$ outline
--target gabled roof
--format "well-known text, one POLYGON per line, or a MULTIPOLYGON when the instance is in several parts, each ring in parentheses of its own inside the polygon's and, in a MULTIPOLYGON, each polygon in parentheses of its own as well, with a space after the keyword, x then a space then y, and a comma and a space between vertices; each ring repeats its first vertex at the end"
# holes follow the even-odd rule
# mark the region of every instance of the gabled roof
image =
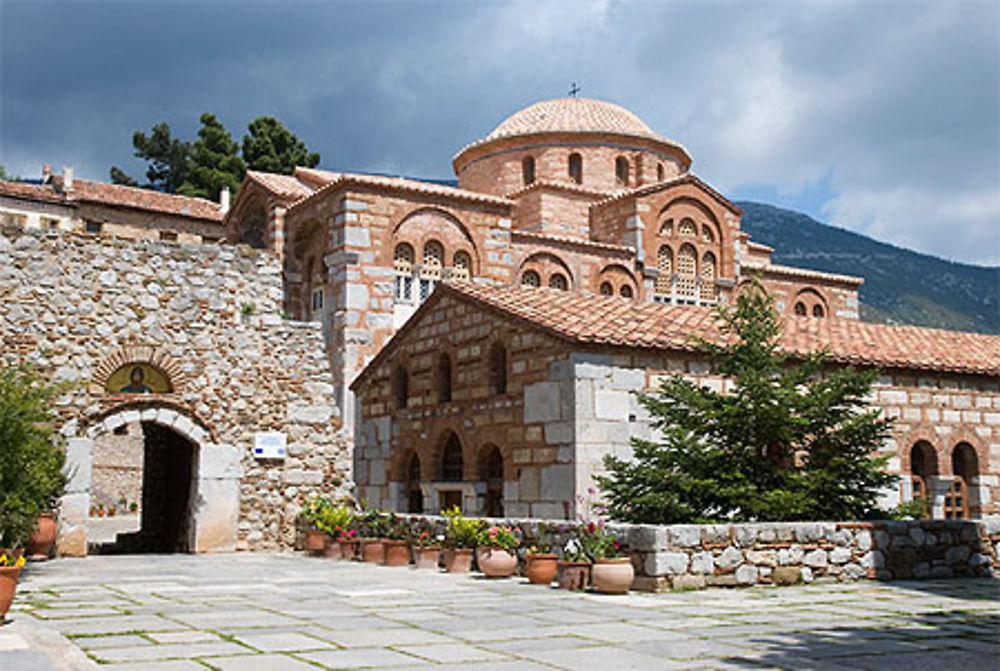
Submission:
POLYGON ((315 190, 293 176, 281 174, 247 170, 245 180, 257 183, 269 192, 283 200, 294 202, 309 196, 315 190))
MULTIPOLYGON (((795 278, 812 279, 858 286, 864 283, 865 278, 812 270, 783 265, 767 263, 743 262, 741 266, 741 274, 746 275, 760 272, 765 274, 785 276, 795 278)), ((767 251, 773 251, 768 246, 758 245, 767 251)))
MULTIPOLYGON (((724 342, 715 313, 711 308, 635 301, 618 297, 588 296, 555 289, 489 285, 467 282, 444 282, 356 379, 355 385, 372 370, 438 300, 448 296, 517 321, 562 340, 584 346, 603 346, 691 352, 695 350, 693 336, 719 343, 724 342)), ((874 324, 848 319, 800 317, 784 317, 784 330, 781 341, 782 350, 793 355, 802 355, 826 349, 832 361, 844 364, 1000 376, 1000 336, 995 336, 917 327, 874 324)))
POLYGON ((743 213, 742 209, 695 175, 688 172, 673 178, 653 184, 619 192, 594 203, 590 207, 594 209, 616 201, 631 198, 638 198, 683 184, 693 184, 709 195, 721 205, 738 216, 743 213))

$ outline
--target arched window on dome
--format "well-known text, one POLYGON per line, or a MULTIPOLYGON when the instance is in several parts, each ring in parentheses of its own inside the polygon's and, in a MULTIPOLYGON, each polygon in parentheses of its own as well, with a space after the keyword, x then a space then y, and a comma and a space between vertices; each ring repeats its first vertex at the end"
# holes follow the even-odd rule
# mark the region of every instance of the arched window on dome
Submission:
POLYGON ((583 161, 582 156, 578 153, 573 153, 569 155, 568 164, 568 173, 570 178, 577 184, 582 184, 583 178, 583 161))
POLYGON ((521 286, 538 287, 542 286, 539 274, 533 270, 527 270, 522 274, 521 281, 521 286))
POLYGON ((451 277, 455 279, 466 280, 470 278, 471 274, 471 257, 466 251, 459 251, 455 253, 453 260, 453 266, 451 272, 451 277))
POLYGON ((400 243, 395 247, 393 264, 395 275, 395 301, 408 303, 413 301, 413 269, 414 251, 412 246, 407 243, 400 243))
POLYGON ((657 252, 657 265, 658 273, 654 289, 654 300, 661 302, 668 302, 672 299, 673 267, 673 254, 671 248, 667 245, 662 245, 657 252))
POLYGON ((615 166, 615 171, 617 184, 621 186, 627 186, 630 181, 630 170, 628 160, 623 156, 616 157, 615 166))
POLYGON ((599 292, 600 294, 606 296, 612 296, 614 293, 614 289, 611 283, 607 281, 600 283, 599 292))
POLYGON ((714 302, 716 299, 716 274, 717 266, 715 256, 711 252, 707 252, 702 256, 701 273, 701 283, 699 289, 700 300, 704 303, 714 302))
POLYGON ((420 271, 420 292, 419 299, 421 303, 430 295, 441 278, 445 255, 443 245, 435 240, 430 240, 424 244, 422 263, 420 271))
POLYGON ((522 179, 524 185, 529 185, 535 182, 535 159, 531 156, 527 156, 522 161, 522 179))
POLYGON ((556 272, 552 274, 549 278, 548 286, 551 288, 564 291, 568 290, 568 279, 561 273, 556 272))
POLYGON ((680 248, 677 258, 677 275, 675 295, 678 301, 689 303, 695 302, 697 285, 697 254, 695 249, 692 245, 686 244, 680 248))

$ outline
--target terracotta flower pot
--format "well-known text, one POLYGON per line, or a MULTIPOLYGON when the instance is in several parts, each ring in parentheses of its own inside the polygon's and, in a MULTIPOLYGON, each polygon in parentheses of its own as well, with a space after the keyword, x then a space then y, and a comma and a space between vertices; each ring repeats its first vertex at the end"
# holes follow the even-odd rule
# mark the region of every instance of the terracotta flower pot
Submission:
POLYGON ((584 590, 588 588, 590 583, 591 564, 586 562, 557 561, 557 580, 559 589, 576 590, 584 590))
POLYGON ((16 590, 19 577, 21 571, 21 567, 0 567, 0 623, 4 620, 7 613, 13 601, 16 590))
POLYGON ((48 512, 40 514, 36 524, 36 529, 29 539, 26 550, 27 554, 33 559, 38 560, 43 560, 48 559, 55 541, 57 528, 56 522, 54 513, 48 512))
POLYGON ((360 550, 360 541, 341 541, 340 543, 342 558, 345 560, 354 560, 361 561, 360 550))
POLYGON ((325 550, 327 535, 324 531, 316 529, 310 529, 306 531, 305 546, 306 550, 315 554, 320 554, 325 550))
POLYGON ((327 537, 327 541, 323 553, 326 558, 338 560, 343 558, 343 550, 340 542, 336 541, 329 537, 327 537))
POLYGON ((515 553, 509 550, 498 547, 486 546, 477 548, 476 553, 477 562, 480 570, 489 578, 505 578, 511 576, 517 568, 518 559, 515 553))
POLYGON ((592 575, 594 588, 602 593, 611 594, 624 594, 628 592, 634 579, 634 568, 629 558, 599 560, 592 566, 592 575))
POLYGON ((415 565, 416 569, 434 570, 438 569, 441 552, 440 546, 429 546, 427 547, 414 547, 414 553, 415 565))
POLYGON ((468 573, 471 569, 473 554, 473 550, 465 548, 449 548, 444 551, 445 570, 450 573, 468 573))
POLYGON ((367 539, 361 541, 361 547, 362 561, 381 565, 385 563, 385 547, 381 539, 367 539))
POLYGON ((383 540, 385 550, 385 566, 408 566, 410 563, 410 552, 409 543, 404 540, 383 540))
POLYGON ((526 567, 525 572, 531 584, 550 585, 555 577, 557 570, 557 554, 540 553, 538 554, 528 554, 526 557, 526 567))

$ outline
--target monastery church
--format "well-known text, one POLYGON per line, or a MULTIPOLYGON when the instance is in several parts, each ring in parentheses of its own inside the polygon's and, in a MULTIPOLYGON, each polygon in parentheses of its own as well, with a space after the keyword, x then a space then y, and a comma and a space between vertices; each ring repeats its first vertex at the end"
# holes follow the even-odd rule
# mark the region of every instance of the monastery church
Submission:
MULTIPOLYGON (((692 158, 683 145, 654 131, 633 113, 610 102, 571 97, 539 102, 508 116, 484 137, 462 147, 452 159, 458 187, 398 177, 298 168, 290 176, 249 171, 232 205, 158 194, 143 202, 135 190, 57 176, 34 190, 0 182, 0 212, 24 224, 57 218, 32 241, 0 244, 0 256, 14 254, 16 271, 0 280, 23 288, 25 298, 0 324, 2 343, 24 351, 61 342, 30 305, 28 282, 43 249, 65 256, 70 248, 105 295, 74 289, 99 304, 126 282, 171 290, 115 303, 135 318, 124 325, 111 312, 77 341, 73 317, 66 323, 86 392, 62 409, 72 427, 64 431, 98 479, 99 452, 124 454, 121 426, 130 427, 149 466, 163 460, 148 444, 168 442, 161 424, 180 429, 190 455, 178 481, 195 481, 185 508, 167 510, 145 534, 194 551, 290 545, 296 511, 313 493, 353 493, 360 501, 401 511, 434 513, 452 504, 478 515, 564 519, 574 514, 573 501, 589 495, 605 454, 628 455, 630 437, 653 437, 649 419, 633 392, 654 389, 663 375, 678 372, 719 390, 727 387, 691 345, 691 336, 718 333, 711 306, 732 301, 741 284, 756 276, 786 320, 782 346, 792 354, 827 349, 834 363, 881 369, 872 401, 897 421, 884 451, 900 485, 885 493, 885 505, 926 496, 934 518, 1000 515, 1000 337, 860 322, 857 290, 864 279, 774 264, 769 247, 750 240, 740 227, 741 209, 691 172, 692 158), (151 394, 130 394, 124 371, 141 363, 163 380, 151 394), (119 262, 127 257, 150 265, 149 274, 133 279, 119 262)), ((94 482, 78 482, 70 495, 94 496, 94 482)), ((155 501, 140 482, 136 496, 155 501)), ((70 364, 51 360, 53 371, 70 364)))

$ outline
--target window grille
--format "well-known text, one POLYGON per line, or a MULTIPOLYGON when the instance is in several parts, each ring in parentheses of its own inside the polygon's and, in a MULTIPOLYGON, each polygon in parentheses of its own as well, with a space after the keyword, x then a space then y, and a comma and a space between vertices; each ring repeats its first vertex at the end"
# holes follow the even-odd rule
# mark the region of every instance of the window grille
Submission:
POLYGON ((537 287, 541 286, 540 276, 535 270, 527 270, 522 274, 521 283, 524 286, 537 287))
POLYGON ((701 284, 699 288, 700 297, 703 302, 714 302, 716 299, 716 287, 715 283, 716 273, 716 261, 714 255, 709 252, 703 255, 701 271, 701 284))
POLYGON ((686 245, 679 250, 677 261, 677 271, 678 273, 676 291, 676 295, 680 300, 690 301, 696 298, 697 274, 697 268, 696 253, 693 247, 686 245))
POLYGON ((697 236, 697 231, 694 222, 690 219, 685 218, 680 223, 678 227, 678 234, 684 236, 697 236))
POLYGON ((669 299, 671 293, 673 265, 673 258, 672 251, 669 246, 664 245, 659 248, 657 256, 657 266, 659 273, 656 279, 656 283, 654 291, 655 296, 663 298, 669 299))
POLYGON ((563 291, 568 290, 568 281, 565 276, 560 273, 553 273, 549 279, 549 287, 563 291))
POLYGON ((465 280, 469 279, 471 271, 471 258, 469 254, 463 251, 455 253, 452 271, 452 278, 465 280))

